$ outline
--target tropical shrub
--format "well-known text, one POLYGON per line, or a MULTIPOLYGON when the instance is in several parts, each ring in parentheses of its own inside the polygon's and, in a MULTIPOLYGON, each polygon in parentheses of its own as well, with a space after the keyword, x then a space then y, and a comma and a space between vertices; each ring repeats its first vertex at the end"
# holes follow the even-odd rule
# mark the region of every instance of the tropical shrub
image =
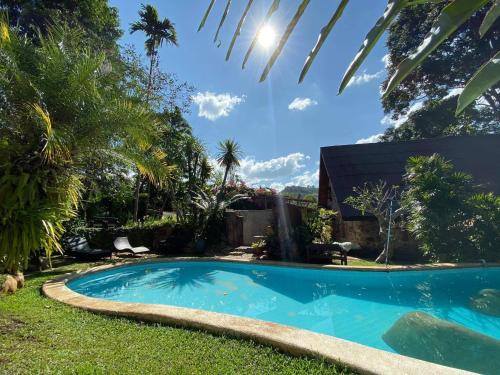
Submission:
POLYGON ((467 199, 472 211, 472 221, 473 225, 470 228, 469 239, 471 243, 472 247, 479 258, 492 261, 496 261, 500 259, 500 251, 499 247, 500 241, 500 197, 491 193, 487 194, 478 193, 467 199))
POLYGON ((333 240, 333 221, 336 214, 336 211, 320 208, 308 214, 305 218, 304 223, 310 233, 313 242, 325 244, 331 243, 333 240))
POLYGON ((402 205, 407 208, 407 225, 409 230, 417 239, 424 254, 436 261, 478 261, 479 259, 494 260, 499 258, 498 243, 500 236, 500 198, 492 194, 478 194, 478 187, 474 184, 472 176, 455 170, 452 164, 439 155, 435 154, 429 157, 419 156, 410 158, 407 163, 405 179, 408 185, 408 189, 403 196, 402 205))
POLYGON ((206 241, 208 245, 212 245, 220 241, 224 232, 224 212, 231 204, 240 200, 249 198, 246 195, 238 194, 226 199, 222 198, 221 194, 208 194, 203 191, 201 191, 194 196, 192 203, 200 210, 200 214, 194 228, 195 234, 195 239, 201 241, 206 241))
POLYGON ((157 135, 157 124, 149 109, 128 101, 126 95, 117 88, 112 63, 101 53, 94 53, 82 43, 80 32, 56 25, 46 36, 39 35, 37 44, 9 29, 5 21, 0 20, 0 254, 0 259, 8 270, 16 270, 20 264, 27 266, 30 253, 44 251, 49 257, 52 252, 61 250, 60 242, 64 222, 75 216, 85 175, 83 166, 90 158, 119 160, 137 166, 142 173, 156 183, 161 184, 170 174, 164 160, 165 156, 151 148, 151 142, 157 135))

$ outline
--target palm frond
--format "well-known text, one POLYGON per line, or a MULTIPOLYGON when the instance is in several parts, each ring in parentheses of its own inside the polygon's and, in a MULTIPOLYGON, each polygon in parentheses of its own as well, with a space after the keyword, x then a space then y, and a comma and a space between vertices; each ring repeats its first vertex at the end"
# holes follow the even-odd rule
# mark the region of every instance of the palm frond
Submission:
POLYGON ((228 61, 237 38, 240 35, 241 29, 243 25, 247 15, 254 0, 248 0, 248 2, 235 30, 226 55, 226 61, 228 61))
POLYGON ((3 48, 10 42, 10 34, 8 24, 4 19, 0 20, 0 47, 3 48))
POLYGON ((273 14, 278 10, 280 2, 280 0, 273 0, 273 2, 268 10, 268 11, 263 21, 259 26, 246 53, 242 64, 242 69, 244 69, 247 61, 257 42, 259 35, 260 32, 270 19, 273 14))
POLYGON ((216 42, 218 38, 219 33, 224 23, 228 13, 232 0, 227 0, 227 3, 220 21, 216 32, 213 41, 216 42))
POLYGON ((500 16, 500 0, 495 0, 494 4, 491 7, 485 16, 482 23, 481 24, 479 30, 481 38, 486 34, 491 27, 500 16))
POLYGON ((204 26, 209 15, 215 3, 215 0, 211 0, 211 1, 201 21, 197 31, 199 32, 204 26))
POLYGON ((300 84, 304 78, 322 46, 328 37, 332 29, 342 15, 345 8, 350 0, 342 0, 327 25, 322 28, 319 34, 316 44, 311 51, 306 59, 302 70, 299 79, 300 84))
POLYGON ((296 25, 302 16, 310 1, 311 0, 303 0, 297 9, 295 14, 292 19, 289 23, 283 35, 282 36, 278 45, 271 56, 260 78, 260 82, 264 81, 267 77, 276 60, 279 56, 288 40, 296 25))
POLYGON ((471 79, 467 83, 459 97, 457 105, 456 114, 460 114, 464 109, 478 98, 486 91, 500 81, 500 50, 487 63, 480 67, 471 79))
POLYGON ((338 92, 340 94, 345 89, 356 72, 362 63, 378 41, 392 21, 393 21, 404 7, 407 6, 408 0, 389 0, 389 1, 382 17, 381 16, 375 25, 366 36, 357 54, 347 69, 342 79, 338 92))

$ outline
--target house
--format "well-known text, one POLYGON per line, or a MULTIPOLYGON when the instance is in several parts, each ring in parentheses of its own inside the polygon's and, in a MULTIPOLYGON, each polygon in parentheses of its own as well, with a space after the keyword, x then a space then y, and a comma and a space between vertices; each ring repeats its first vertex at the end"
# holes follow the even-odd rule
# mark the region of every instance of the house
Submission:
MULTIPOLYGON (((318 200, 320 207, 329 208, 338 212, 335 234, 337 240, 357 242, 364 248, 380 249, 377 223, 374 217, 365 215, 344 203, 345 199, 352 194, 353 188, 370 182, 375 183, 381 180, 385 181, 390 185, 401 185, 408 157, 419 155, 430 155, 437 153, 453 163, 456 169, 471 174, 484 191, 500 194, 500 135, 481 135, 479 136, 456 136, 403 142, 362 144, 322 147, 320 153, 320 164, 318 200)), ((412 252, 416 245, 406 233, 397 233, 395 246, 412 252)))

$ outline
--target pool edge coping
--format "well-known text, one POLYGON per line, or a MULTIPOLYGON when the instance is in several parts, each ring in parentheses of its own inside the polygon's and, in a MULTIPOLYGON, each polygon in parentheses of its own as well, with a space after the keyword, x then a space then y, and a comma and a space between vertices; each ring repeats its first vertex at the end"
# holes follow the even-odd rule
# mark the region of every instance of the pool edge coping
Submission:
MULTIPOLYGON (((131 261, 96 266, 84 271, 77 271, 60 276, 43 284, 42 291, 45 296, 68 305, 96 313, 114 316, 121 316, 134 319, 205 330, 217 334, 227 334, 233 337, 247 338, 263 344, 272 346, 293 355, 303 355, 321 358, 333 363, 342 364, 364 374, 415 374, 428 373, 448 375, 457 374, 473 374, 466 371, 384 351, 347 340, 281 324, 216 312, 166 305, 118 302, 84 296, 70 289, 66 284, 70 281, 92 273, 134 264, 165 262, 194 261, 212 261, 231 262, 249 264, 245 261, 216 258, 192 258, 178 257, 176 258, 160 258, 138 261, 131 261)), ((249 262, 272 266, 274 262, 259 262, 249 262)), ((306 268, 339 269, 319 266, 306 268)), ((283 266, 288 264, 281 262, 276 262, 283 266)))

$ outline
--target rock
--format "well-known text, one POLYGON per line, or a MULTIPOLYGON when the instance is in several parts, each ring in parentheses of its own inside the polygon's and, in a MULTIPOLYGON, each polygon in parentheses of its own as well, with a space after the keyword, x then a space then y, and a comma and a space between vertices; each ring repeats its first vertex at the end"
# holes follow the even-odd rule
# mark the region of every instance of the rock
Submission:
POLYGON ((25 281, 23 273, 19 272, 14 276, 14 277, 17 283, 17 289, 20 289, 24 287, 25 283, 25 281))
POLYGON ((469 305, 471 308, 481 313, 498 317, 500 317, 500 290, 496 289, 482 289, 477 295, 471 298, 469 305))
POLYGON ((17 281, 13 276, 9 275, 7 275, 4 282, 2 286, 2 293, 8 294, 9 293, 13 294, 14 293, 16 292, 17 288, 17 281))
POLYGON ((404 355, 452 367, 456 367, 483 374, 497 374, 500 367, 500 341, 453 323, 439 319, 422 312, 411 312, 401 317, 382 337, 385 342, 398 353, 404 355))

